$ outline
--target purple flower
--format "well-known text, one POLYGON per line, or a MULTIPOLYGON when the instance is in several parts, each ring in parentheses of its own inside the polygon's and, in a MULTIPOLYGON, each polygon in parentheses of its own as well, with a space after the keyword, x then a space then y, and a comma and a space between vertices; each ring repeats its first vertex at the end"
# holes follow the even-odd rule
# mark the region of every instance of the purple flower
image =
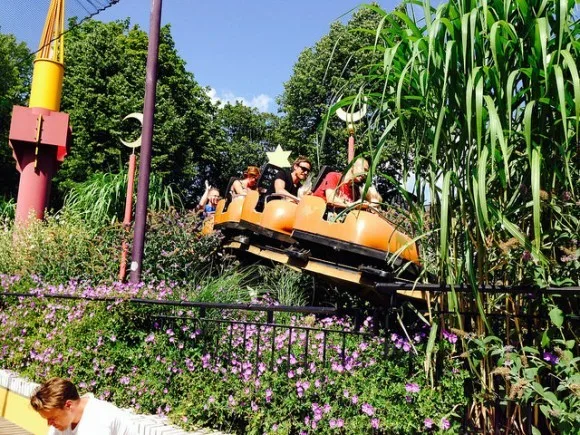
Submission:
POLYGON ((424 420, 424 424, 425 428, 430 429, 432 428, 434 423, 432 419, 428 418, 425 418, 424 420))
POLYGON ((444 418, 442 418, 441 421, 440 426, 442 430, 446 430, 450 428, 450 423, 448 419, 444 418))
POLYGON ((442 334, 445 339, 451 343, 454 344, 457 342, 457 335, 445 330, 442 330, 442 334))
POLYGON ((371 421, 371 427, 375 429, 378 429, 379 427, 379 419, 375 418, 374 417, 371 421))
POLYGON ((369 416, 373 416, 375 412, 374 408, 369 404, 368 403, 364 403, 361 408, 362 412, 368 415, 369 416))
POLYGON ((559 360, 559 359, 554 353, 550 352, 544 352, 543 357, 543 359, 553 365, 558 364, 559 360))
POLYGON ((418 393, 420 390, 420 388, 418 384, 414 383, 407 383, 405 386, 406 391, 410 393, 418 393))

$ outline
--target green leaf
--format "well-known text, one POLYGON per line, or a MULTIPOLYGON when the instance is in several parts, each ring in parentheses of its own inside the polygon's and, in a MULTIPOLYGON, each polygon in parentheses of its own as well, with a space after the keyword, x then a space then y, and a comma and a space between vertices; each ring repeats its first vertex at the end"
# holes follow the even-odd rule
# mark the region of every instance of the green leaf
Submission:
POLYGON ((564 314, 562 310, 556 307, 552 309, 551 309, 549 313, 549 316, 551 320, 552 324, 559 328, 562 327, 564 320, 564 314))
POLYGON ((550 338, 547 330, 545 330, 542 334, 541 342, 541 346, 545 348, 549 346, 550 344, 550 338))

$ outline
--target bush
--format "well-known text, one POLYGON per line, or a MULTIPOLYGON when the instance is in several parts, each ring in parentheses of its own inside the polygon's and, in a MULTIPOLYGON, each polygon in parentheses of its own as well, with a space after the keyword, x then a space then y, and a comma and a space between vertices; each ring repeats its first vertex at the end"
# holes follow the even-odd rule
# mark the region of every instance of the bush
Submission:
MULTIPOLYGON (((315 431, 319 433, 416 433, 431 425, 433 431, 449 428, 456 430, 467 401, 463 393, 463 381, 466 374, 457 358, 452 358, 453 347, 448 342, 439 342, 443 372, 436 386, 427 385, 422 366, 425 355, 425 333, 418 333, 414 345, 396 335, 388 338, 389 358, 384 357, 385 339, 367 334, 372 327, 368 319, 361 328, 344 338, 338 331, 354 331, 350 319, 303 317, 290 318, 291 330, 265 324, 265 313, 242 314, 224 311, 218 320, 233 320, 237 322, 221 328, 207 328, 193 318, 200 318, 192 310, 122 302, 130 297, 180 300, 187 296, 195 298, 198 288, 182 288, 164 283, 137 286, 117 284, 93 287, 86 283, 71 283, 57 288, 37 283, 38 298, 5 297, 0 315, 0 367, 17 371, 38 381, 54 376, 68 376, 83 389, 142 412, 167 415, 188 430, 200 425, 218 427, 239 433, 293 433, 315 431), (40 294, 58 294, 109 297, 117 302, 74 301, 46 298, 40 294), (326 332, 312 331, 306 341, 307 328, 323 328, 326 332), (302 363, 307 350, 308 364, 302 363)), ((21 284, 19 279, 2 278, 2 285, 11 290, 21 284)))
MULTIPOLYGON (((12 222, 0 227, 0 272, 8 275, 39 276, 45 281, 57 284, 65 283, 71 280, 89 280, 94 283, 115 281, 118 276, 123 238, 131 235, 118 223, 91 228, 80 215, 66 211, 62 213, 47 216, 46 221, 31 221, 26 228, 18 228, 12 222)), ((217 234, 203 236, 198 232, 199 220, 193 212, 178 213, 174 208, 162 213, 149 213, 142 279, 147 280, 197 280, 197 275, 209 273, 212 269, 223 269, 229 262, 220 260, 219 264, 215 261, 219 252, 220 240, 217 234)))
POLYGON ((0 229, 0 273, 12 275, 41 276, 47 281, 59 284, 72 279, 89 279, 97 281, 112 280, 117 275, 120 256, 121 226, 106 226, 96 233, 88 231, 83 221, 73 215, 58 215, 48 216, 45 222, 31 221, 26 228, 14 226, 12 223, 0 229))
POLYGON ((213 233, 209 235, 202 235, 199 230, 201 223, 198 215, 192 211, 180 213, 173 208, 163 212, 150 213, 148 218, 142 278, 146 281, 154 279, 175 281, 192 280, 200 273, 213 274, 220 274, 229 263, 223 260, 223 256, 219 251, 221 240, 219 233, 213 233))

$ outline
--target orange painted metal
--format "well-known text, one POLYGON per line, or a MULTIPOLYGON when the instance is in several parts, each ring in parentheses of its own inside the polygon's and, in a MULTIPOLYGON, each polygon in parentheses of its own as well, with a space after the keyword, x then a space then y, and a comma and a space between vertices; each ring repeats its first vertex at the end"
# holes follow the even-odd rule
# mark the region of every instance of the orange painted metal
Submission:
POLYGON ((226 211, 224 211, 226 203, 226 199, 220 200, 217 204, 213 222, 214 225, 218 225, 228 222, 239 223, 242 215, 242 209, 245 202, 245 196, 235 196, 231 201, 228 206, 226 211))
POLYGON ((383 218, 372 212, 361 210, 353 210, 349 212, 343 222, 331 222, 324 219, 326 204, 323 199, 313 196, 304 196, 298 205, 294 225, 294 229, 341 241, 347 242, 365 247, 379 250, 394 254, 401 249, 400 258, 419 264, 419 258, 417 246, 410 237, 396 230, 394 226, 383 218))
POLYGON ((291 234, 293 230, 297 207, 297 204, 293 202, 285 200, 271 200, 265 206, 260 221, 261 226, 271 230, 289 235, 291 234))
POLYGON ((241 213, 240 221, 243 221, 258 225, 260 224, 261 217, 261 213, 255 210, 259 200, 259 194, 257 191, 249 190, 247 194, 244 201, 241 213))
MULTIPOLYGON (((136 155, 131 153, 130 157, 128 171, 128 182, 124 216, 123 225, 126 233, 130 230, 130 226, 132 219, 132 204, 134 185, 134 180, 136 165, 136 155)), ((124 281, 126 274, 126 267, 128 250, 129 246, 125 238, 122 243, 122 250, 120 267, 119 278, 120 281, 124 281)))

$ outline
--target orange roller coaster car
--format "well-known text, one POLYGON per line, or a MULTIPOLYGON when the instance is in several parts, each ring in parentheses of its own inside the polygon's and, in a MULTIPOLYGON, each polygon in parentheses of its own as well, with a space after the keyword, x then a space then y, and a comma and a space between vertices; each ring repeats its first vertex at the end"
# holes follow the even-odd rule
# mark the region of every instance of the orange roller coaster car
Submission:
POLYGON ((325 220, 326 204, 324 200, 315 196, 305 196, 299 203, 296 212, 296 217, 292 234, 294 239, 321 243, 331 247, 335 250, 357 250, 356 247, 360 247, 365 250, 360 252, 376 258, 387 260, 387 256, 391 254, 396 255, 407 261, 419 264, 419 256, 417 246, 411 238, 395 229, 394 225, 384 218, 377 212, 368 211, 357 209, 349 211, 343 222, 325 220))

